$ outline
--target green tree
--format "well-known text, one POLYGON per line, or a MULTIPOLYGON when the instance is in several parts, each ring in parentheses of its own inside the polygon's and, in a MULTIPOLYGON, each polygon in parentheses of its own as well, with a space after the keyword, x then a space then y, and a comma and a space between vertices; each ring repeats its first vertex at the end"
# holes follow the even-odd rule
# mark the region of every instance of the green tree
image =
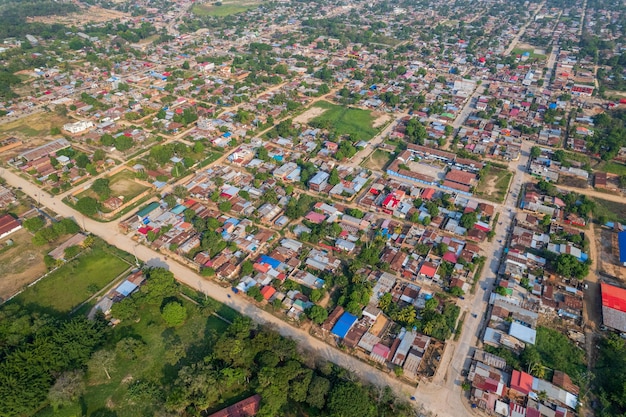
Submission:
POLYGON ((172 301, 165 305, 162 310, 162 316, 165 321, 168 325, 173 327, 178 326, 184 323, 187 318, 187 311, 185 307, 180 303, 176 301, 172 301))
POLYGON ((533 146, 530 151, 530 155, 533 159, 537 158, 541 156, 541 148, 537 146, 533 146))
POLYGON ((315 323, 319 325, 320 325, 325 321, 328 316, 328 312, 323 307, 316 305, 315 305, 310 308, 309 308, 307 312, 307 316, 315 323))
POLYGON ((331 384, 329 380, 323 377, 315 375, 312 379, 309 385, 308 390, 306 401, 310 406, 319 409, 323 409, 325 405, 327 396, 331 388, 331 384))
POLYGON ((333 168, 330 173, 330 175, 328 181, 329 184, 335 186, 333 185, 337 185, 340 181, 340 177, 339 177, 337 168, 333 168))
POLYGON ((91 197, 83 197, 77 201, 76 205, 76 209, 83 214, 90 216, 97 214, 100 207, 98 201, 91 197))
POLYGON ((333 416, 348 417, 373 417, 375 414, 375 407, 365 389, 356 383, 348 381, 343 381, 336 384, 330 393, 327 404, 328 409, 333 416))
POLYGON ((105 178, 98 178, 92 183, 91 189, 98 195, 101 200, 105 200, 109 198, 111 191, 109 184, 110 184, 109 179, 105 178))
POLYGON ((33 233, 37 232, 45 226, 45 222, 43 218, 40 216, 36 216, 30 218, 23 221, 22 225, 29 231, 33 233))
POLYGON ((253 265, 251 261, 249 260, 245 260, 241 265, 241 275, 244 276, 250 275, 253 271, 253 265))

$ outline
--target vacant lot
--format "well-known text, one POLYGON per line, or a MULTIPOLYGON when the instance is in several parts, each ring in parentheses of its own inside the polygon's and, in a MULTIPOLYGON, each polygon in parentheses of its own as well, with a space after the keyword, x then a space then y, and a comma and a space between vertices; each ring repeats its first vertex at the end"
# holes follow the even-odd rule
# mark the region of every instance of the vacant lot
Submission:
POLYGON ((600 198, 592 197, 592 199, 596 204, 595 208, 593 212, 595 219, 601 216, 605 216, 607 220, 621 222, 623 223, 626 222, 626 204, 616 202, 602 199, 600 198))
POLYGON ((366 168, 373 170, 383 170, 391 160, 393 158, 393 154, 379 149, 377 149, 361 164, 366 168))
POLYGON ((50 248, 36 247, 32 245, 32 235, 24 229, 12 234, 7 238, 0 241, 0 299, 5 300, 27 285, 34 281, 46 272, 46 268, 43 261, 43 256, 50 248), (5 246, 5 242, 10 239, 14 242, 12 246, 5 246))
POLYGON ((207 16, 222 17, 244 12, 250 9, 254 8, 260 4, 260 1, 256 1, 252 0, 248 1, 244 0, 225 0, 227 1, 215 2, 208 2, 200 4, 195 4, 192 8, 193 13, 199 16, 207 16), (216 4, 220 3, 220 5, 216 4))
POLYGON ((61 313, 67 313, 90 296, 104 287, 124 271, 129 268, 129 264, 100 247, 94 247, 76 259, 67 263, 43 279, 35 285, 28 288, 14 299, 18 303, 31 306, 33 310, 42 309, 51 309, 61 313))
MULTIPOLYGON (((40 112, 27 117, 24 117, 17 120, 0 125, 0 134, 13 135, 25 139, 33 137, 50 136, 50 131, 52 127, 56 127, 60 128, 65 124, 74 121, 66 117, 60 116, 54 113, 40 112)), ((36 142, 25 141, 25 146, 30 147, 36 146, 44 142, 36 142)))
POLYGON ((340 135, 350 135, 353 140, 369 140, 379 132, 373 125, 375 119, 372 115, 370 111, 336 105, 325 101, 319 101, 312 106, 327 110, 322 114, 311 121, 328 126, 340 135))
POLYGON ((602 162, 595 167, 595 169, 609 173, 612 173, 618 175, 626 175, 626 165, 620 164, 622 163, 610 162, 602 162))
POLYGON ((504 201, 511 180, 513 175, 510 171, 493 166, 489 167, 485 168, 474 193, 476 196, 500 203, 504 201))
MULTIPOLYGON (((521 55, 527 52, 530 54, 530 59, 536 58, 542 60, 546 59, 546 55, 545 54, 535 53, 540 51, 531 47, 529 48, 518 47, 513 49, 514 50, 510 53, 513 55, 521 55)), ((529 46, 531 45, 526 45, 529 46)))
POLYGON ((129 201, 149 188, 141 184, 137 183, 134 179, 135 176, 133 172, 129 170, 122 170, 109 178, 110 182, 109 185, 111 189, 111 196, 123 196, 125 202, 129 201))

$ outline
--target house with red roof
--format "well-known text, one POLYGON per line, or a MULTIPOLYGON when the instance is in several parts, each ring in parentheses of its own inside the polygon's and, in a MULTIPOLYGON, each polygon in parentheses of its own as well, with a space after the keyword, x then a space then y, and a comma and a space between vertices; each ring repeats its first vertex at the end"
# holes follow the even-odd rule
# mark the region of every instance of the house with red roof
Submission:
POLYGON ((514 390, 523 395, 528 395, 532 391, 533 379, 531 375, 527 373, 514 370, 512 374, 510 386, 511 389, 514 390))
POLYGON ((265 300, 269 300, 276 292, 276 289, 271 286, 268 285, 268 286, 263 287, 260 292, 262 296, 263 296, 265 300))
POLYGON ((424 276, 433 279, 436 274, 436 273, 438 266, 431 262, 424 262, 420 268, 418 275, 424 276))
POLYGON ((626 332, 626 289, 601 282, 602 313, 603 315, 603 324, 608 327, 618 330, 622 332, 626 332))

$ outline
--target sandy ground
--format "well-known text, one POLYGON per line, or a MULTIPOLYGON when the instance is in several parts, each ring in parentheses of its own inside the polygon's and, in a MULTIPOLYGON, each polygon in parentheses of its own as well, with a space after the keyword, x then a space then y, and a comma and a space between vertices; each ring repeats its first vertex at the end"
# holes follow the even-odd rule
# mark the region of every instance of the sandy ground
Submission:
POLYGON ((376 118, 375 119, 372 126, 375 128, 382 126, 389 121, 391 117, 390 115, 386 113, 381 113, 375 112, 371 115, 376 118))
POLYGON ((43 250, 32 245, 30 232, 22 229, 1 240, 0 245, 4 249, 6 243, 10 238, 15 243, 12 247, 0 253, 0 299, 7 299, 26 285, 34 281, 46 272, 42 254, 43 250))
POLYGON ((299 123, 304 124, 313 119, 319 116, 325 112, 327 110, 322 108, 313 106, 309 109, 303 113, 294 118, 293 122, 295 123, 299 123))
POLYGON ((49 24, 58 23, 68 25, 74 25, 79 26, 91 22, 105 22, 111 20, 120 19, 131 16, 129 14, 119 11, 106 9, 96 6, 91 6, 78 13, 75 13, 64 16, 45 16, 28 18, 28 22, 39 22, 49 24))

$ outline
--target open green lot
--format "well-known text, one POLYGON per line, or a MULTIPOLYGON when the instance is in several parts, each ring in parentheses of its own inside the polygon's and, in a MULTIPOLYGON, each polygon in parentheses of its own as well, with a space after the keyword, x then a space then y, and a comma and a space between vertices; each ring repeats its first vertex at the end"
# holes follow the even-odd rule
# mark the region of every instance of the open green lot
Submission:
POLYGON ((521 55, 526 52, 530 53, 530 58, 533 59, 533 58, 540 59, 546 59, 546 55, 534 53, 534 49, 533 49, 514 48, 511 53, 513 55, 521 55))
POLYGON ((143 192, 148 189, 147 187, 134 181, 134 172, 127 170, 122 170, 109 178, 110 182, 109 185, 111 189, 111 196, 124 196, 124 202, 128 201, 132 199, 143 192))
POLYGON ((393 154, 379 149, 376 149, 362 164, 363 167, 373 170, 383 170, 386 166, 393 158, 393 154))
POLYGON ((593 211, 593 214, 596 219, 603 216, 609 221, 626 222, 626 204, 603 199, 594 197, 591 198, 595 203, 595 207, 593 211))
POLYGON ((222 17, 244 12, 250 9, 257 7, 260 2, 253 0, 250 1, 240 0, 227 1, 229 0, 221 2, 210 2, 199 4, 194 4, 191 10, 195 14, 199 16, 207 16, 222 17), (216 3, 222 3, 219 5, 216 3))
POLYGON ((373 127, 374 118, 370 111, 366 110, 346 107, 337 105, 324 101, 319 101, 312 106, 320 108, 325 110, 323 114, 312 119, 310 123, 313 125, 319 125, 326 126, 340 135, 350 135, 353 140, 363 140, 367 141, 371 139, 378 133, 377 129, 373 127))
POLYGON ((128 268, 129 264, 116 256, 99 247, 93 247, 77 258, 67 263, 49 275, 33 286, 28 288, 13 300, 32 309, 53 310, 58 313, 67 313, 90 296, 104 287, 128 268))
POLYGON ((618 175, 626 175, 626 166, 620 163, 614 162, 602 162, 594 168, 601 171, 618 175))
POLYGON ((493 166, 488 166, 483 169, 479 182, 475 189, 474 194, 479 197, 500 203, 504 201, 511 180, 513 175, 510 171, 493 166))
POLYGON ((54 113, 40 112, 16 120, 5 123, 0 126, 0 133, 7 134, 15 134, 21 137, 37 137, 50 135, 50 130, 54 127, 60 128, 66 123, 73 121, 73 120, 67 117, 60 116, 54 113))

